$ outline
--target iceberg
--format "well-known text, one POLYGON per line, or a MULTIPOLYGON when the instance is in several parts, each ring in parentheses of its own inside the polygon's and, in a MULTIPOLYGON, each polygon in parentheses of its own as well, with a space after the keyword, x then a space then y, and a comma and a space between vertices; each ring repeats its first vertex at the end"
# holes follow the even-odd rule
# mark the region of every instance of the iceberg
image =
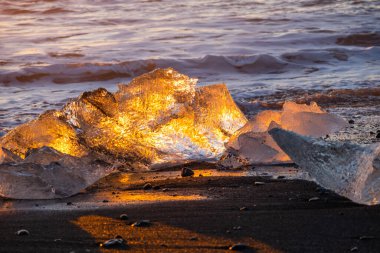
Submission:
POLYGON ((380 199, 380 144, 362 145, 344 142, 334 142, 301 135, 293 132, 278 128, 274 128, 268 132, 273 138, 282 150, 286 152, 293 161, 309 173, 314 180, 322 186, 350 199, 355 202, 368 205, 374 205, 379 203, 380 199))
POLYGON ((243 127, 236 132, 229 140, 226 151, 219 163, 222 167, 233 168, 256 164, 264 164, 285 163, 292 161, 286 153, 285 154, 268 133, 270 129, 278 127, 298 133, 306 136, 321 137, 340 130, 347 124, 341 117, 323 111, 317 104, 313 102, 309 105, 303 104, 299 104, 289 101, 284 103, 281 111, 276 111, 268 110, 259 113, 243 127))
POLYGON ((201 87, 196 87, 197 80, 181 74, 169 68, 156 70, 133 79, 128 85, 120 84, 117 93, 112 93, 102 88, 92 91, 83 93, 80 97, 71 101, 60 110, 46 112, 37 119, 15 128, 0 139, 0 146, 8 150, 21 158, 25 158, 27 151, 44 147, 50 147, 62 153, 77 157, 87 156, 91 150, 113 158, 139 164, 141 168, 153 168, 170 164, 178 164, 193 161, 218 160, 225 150, 224 144, 229 140, 230 136, 246 123, 247 119, 234 102, 225 84, 219 84, 201 87))
POLYGON ((158 69, 133 79, 128 85, 120 84, 117 92, 112 93, 102 88, 84 93, 79 97, 70 101, 60 110, 48 110, 36 119, 15 128, 0 139, 0 195, 9 198, 59 198, 73 195, 113 171, 112 163, 136 169, 148 169, 196 161, 217 161, 225 150, 225 144, 236 131, 246 124, 247 119, 234 102, 225 84, 218 84, 201 87, 196 87, 197 80, 169 69, 158 69))
POLYGON ((92 91, 85 92, 80 96, 68 102, 62 109, 46 111, 36 119, 15 128, 0 138, 0 196, 19 199, 44 199, 68 197, 77 193, 114 171, 119 167, 134 170, 143 170, 186 163, 194 161, 219 161, 224 167, 239 167, 246 164, 261 163, 286 162, 293 158, 282 151, 284 147, 277 143, 267 131, 280 127, 304 135, 318 137, 340 129, 346 124, 343 119, 325 112, 314 103, 310 105, 301 105, 291 102, 285 102, 282 111, 262 111, 252 120, 248 121, 235 103, 225 84, 218 84, 196 87, 197 80, 169 69, 158 69, 133 79, 129 84, 119 84, 117 92, 112 93, 102 88, 92 91))

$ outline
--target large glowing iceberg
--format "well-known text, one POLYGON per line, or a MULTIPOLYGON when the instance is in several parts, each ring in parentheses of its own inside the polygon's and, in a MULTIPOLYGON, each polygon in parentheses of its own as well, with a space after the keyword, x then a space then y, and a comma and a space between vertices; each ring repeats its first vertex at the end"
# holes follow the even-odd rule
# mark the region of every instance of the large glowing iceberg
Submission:
POLYGON ((47 146, 65 154, 77 157, 82 157, 93 151, 126 161, 139 163, 144 167, 151 167, 195 161, 216 160, 221 156, 225 149, 224 145, 229 139, 231 135, 244 125, 247 121, 244 115, 236 105, 224 84, 196 87, 197 80, 181 74, 169 68, 156 70, 133 79, 128 85, 119 85, 119 89, 115 94, 103 89, 83 93, 80 97, 69 102, 62 110, 46 112, 37 119, 16 128, 11 131, 0 140, 0 146, 23 158, 29 150, 47 146))
POLYGON ((300 135, 293 132, 275 128, 269 131, 270 134, 281 148, 289 155, 292 160, 308 172, 315 180, 318 184, 352 200, 356 202, 369 205, 378 204, 380 200, 380 144, 363 145, 341 142, 329 142, 319 139, 300 135))
POLYGON ((231 137, 228 143, 226 152, 220 162, 221 166, 231 168, 254 164, 282 163, 291 161, 289 157, 285 154, 268 133, 268 131, 274 127, 280 127, 304 135, 316 137, 320 137, 339 130, 345 126, 346 122, 338 116, 330 114, 324 111, 315 103, 311 103, 310 105, 298 104, 289 101, 284 103, 282 111, 274 111, 270 110, 264 111, 258 114, 231 137))

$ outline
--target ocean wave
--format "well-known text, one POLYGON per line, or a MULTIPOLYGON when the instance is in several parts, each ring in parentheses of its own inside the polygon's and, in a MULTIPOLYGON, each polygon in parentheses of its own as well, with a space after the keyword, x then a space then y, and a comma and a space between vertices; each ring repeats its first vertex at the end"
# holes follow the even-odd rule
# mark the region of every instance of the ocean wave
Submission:
POLYGON ((73 12, 73 11, 58 7, 48 9, 44 10, 22 9, 20 8, 7 8, 2 10, 1 13, 1 14, 8 15, 16 15, 31 14, 35 14, 35 13, 47 15, 52 14, 57 14, 62 13, 73 12))
POLYGON ((43 11, 40 13, 45 14, 56 14, 61 13, 72 12, 71 10, 63 9, 65 8, 56 7, 55 8, 51 8, 43 11))
POLYGON ((36 13, 36 11, 26 9, 12 8, 8 8, 1 10, 1 14, 8 15, 14 15, 31 14, 36 13))
POLYGON ((323 6, 327 5, 336 4, 337 1, 335 0, 336 1, 330 0, 305 0, 307 1, 302 1, 301 4, 302 7, 308 7, 323 6))
POLYGON ((331 50, 303 50, 295 52, 282 54, 281 57, 283 59, 290 62, 302 64, 309 63, 314 63, 318 64, 329 63, 332 61, 347 61, 349 58, 349 54, 343 50, 333 49, 329 49, 331 50))
MULTIPOLYGON (((6 85, 20 83, 25 84, 31 82, 47 82, 60 84, 105 81, 116 79, 134 77, 150 71, 156 68, 166 68, 171 67, 189 75, 200 77, 200 78, 215 75, 234 75, 238 74, 257 75, 273 75, 287 73, 304 76, 317 71, 329 69, 340 68, 345 64, 348 68, 353 68, 355 64, 365 61, 371 61, 375 62, 379 60, 380 52, 380 47, 376 47, 350 49, 341 47, 320 49, 302 49, 297 51, 284 53, 278 56, 267 54, 245 55, 233 55, 229 56, 217 55, 207 55, 201 58, 169 59, 149 59, 114 62, 86 62, 88 55, 78 51, 48 52, 47 55, 52 58, 59 58, 62 63, 53 64, 49 65, 45 63, 38 65, 25 65, 21 69, 14 71, 14 69, 0 71, 0 84, 6 85)), ((82 34, 73 34, 60 37, 76 36, 82 34)), ((8 64, 8 62, 0 62, 0 64, 8 64)))
POLYGON ((351 46, 358 46, 367 47, 376 46, 380 46, 380 33, 378 32, 375 32, 371 33, 363 33, 351 34, 347 36, 337 38, 336 42, 338 45, 351 46))
MULTIPOLYGON (((78 63, 56 64, 38 67, 27 67, 18 71, 3 73, 0 74, 0 83, 6 84, 13 83, 25 83, 39 81, 49 81, 60 84, 71 83, 76 83, 92 81, 104 81, 118 78, 129 77, 133 77, 150 71, 156 68, 161 68, 172 67, 186 73, 194 71, 202 72, 223 73, 270 74, 276 74, 293 69, 304 69, 304 66, 290 62, 287 62, 282 59, 265 54, 250 56, 220 56, 208 55, 202 58, 192 59, 166 59, 144 60, 129 61, 114 63, 78 63)), ((50 57, 74 58, 80 58, 82 54, 60 53, 50 53, 50 57)))

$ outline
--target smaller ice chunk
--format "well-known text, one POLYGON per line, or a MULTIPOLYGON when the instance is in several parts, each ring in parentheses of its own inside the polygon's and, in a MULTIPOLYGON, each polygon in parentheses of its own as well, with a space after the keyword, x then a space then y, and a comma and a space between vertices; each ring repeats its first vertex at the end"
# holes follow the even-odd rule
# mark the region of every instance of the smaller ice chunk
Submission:
POLYGON ((94 183, 101 178, 113 172, 114 168, 110 165, 103 162, 99 162, 92 157, 85 157, 79 158, 63 154, 49 147, 42 147, 44 148, 32 150, 23 161, 16 163, 6 163, 0 164, 0 196, 8 198, 19 199, 48 199, 69 197, 79 192, 94 183))
POLYGON ((378 204, 380 200, 380 144, 364 145, 353 144, 353 143, 325 141, 324 140, 300 135, 296 133, 278 128, 274 128, 268 132, 277 143, 290 157, 293 161, 307 171, 316 182, 322 186, 350 199, 355 202, 368 205, 378 204))
POLYGON ((263 164, 291 162, 290 158, 285 154, 268 133, 271 128, 278 127, 293 131, 299 134, 316 137, 321 137, 327 134, 338 131, 344 127, 347 123, 340 117, 323 111, 317 104, 313 102, 309 105, 303 104, 299 104, 289 101, 284 103, 282 111, 275 111, 269 110, 261 112, 257 115, 231 137, 227 145, 227 150, 218 164, 224 167, 232 168, 255 164, 263 164))

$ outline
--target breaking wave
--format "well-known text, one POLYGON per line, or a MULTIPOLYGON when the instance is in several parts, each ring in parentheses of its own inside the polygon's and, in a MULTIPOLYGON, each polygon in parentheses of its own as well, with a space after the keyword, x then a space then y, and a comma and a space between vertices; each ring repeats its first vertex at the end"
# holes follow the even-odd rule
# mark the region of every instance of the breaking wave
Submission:
MULTIPOLYGON (((258 74, 278 74, 293 69, 304 69, 304 66, 279 58, 265 54, 260 55, 246 56, 219 56, 209 55, 202 58, 173 60, 169 59, 145 60, 128 61, 117 63, 73 63, 55 64, 39 67, 26 67, 19 71, 4 73, 0 75, 0 83, 6 84, 13 83, 25 83, 39 81, 51 81, 58 84, 75 83, 94 81, 102 81, 125 77, 134 77, 150 71, 156 68, 161 68, 174 67, 179 70, 186 73, 192 70, 198 70, 204 72, 215 72, 224 73, 228 72, 235 73, 258 74)), ((74 53, 49 53, 50 57, 61 58, 73 58, 82 57, 85 55, 74 53)))
MULTIPOLYGON (((229 56, 207 55, 201 58, 175 59, 157 59, 137 60, 114 62, 97 62, 87 61, 87 55, 79 51, 48 52, 47 54, 54 63, 59 59, 61 63, 50 64, 42 62, 35 65, 31 64, 26 65, 22 68, 15 71, 12 67, 12 62, 6 61, 0 61, 1 65, 7 66, 4 70, 0 71, 0 83, 7 85, 19 83, 24 84, 32 82, 41 82, 61 84, 101 81, 105 81, 115 79, 134 77, 150 71, 156 68, 165 68, 172 67, 182 72, 190 75, 203 76, 218 74, 233 74, 260 75, 275 78, 276 75, 290 73, 300 77, 315 72, 328 69, 340 71, 353 67, 352 62, 366 60, 368 64, 372 61, 375 63, 379 60, 380 54, 380 47, 348 49, 345 48, 304 49, 286 53, 276 56, 269 54, 262 54, 241 56, 237 55, 229 56), (340 68, 344 65, 347 68, 340 68)), ((55 40, 79 35, 83 34, 72 34, 64 36, 45 38, 47 40, 55 40)), ((372 65, 368 65, 369 70, 372 65)))
POLYGON ((380 46, 380 33, 378 32, 374 32, 372 33, 363 33, 351 34, 347 36, 337 38, 336 43, 340 45, 353 46, 371 47, 372 46, 380 46))

